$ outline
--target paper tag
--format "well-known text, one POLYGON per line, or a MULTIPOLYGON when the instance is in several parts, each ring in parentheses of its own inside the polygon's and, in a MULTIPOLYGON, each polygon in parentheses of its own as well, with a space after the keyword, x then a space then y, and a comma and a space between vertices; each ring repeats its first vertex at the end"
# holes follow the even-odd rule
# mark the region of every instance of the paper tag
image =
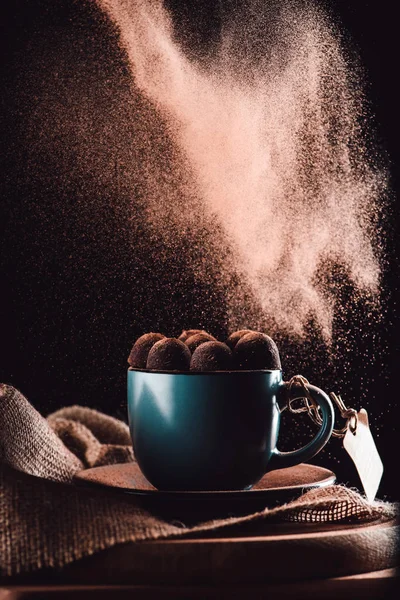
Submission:
POLYGON ((343 439, 343 445, 353 461, 356 467, 368 501, 372 501, 375 499, 383 473, 383 465, 370 430, 369 425, 367 411, 362 408, 357 414, 357 427, 354 434, 349 427, 343 439))

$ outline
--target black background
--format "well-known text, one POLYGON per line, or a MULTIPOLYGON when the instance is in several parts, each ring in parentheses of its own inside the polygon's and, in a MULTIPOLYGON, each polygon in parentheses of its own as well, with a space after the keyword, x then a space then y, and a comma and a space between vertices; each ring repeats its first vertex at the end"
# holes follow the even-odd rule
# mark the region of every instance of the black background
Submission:
MULTIPOLYGON (((222 291, 215 290, 212 306, 206 301, 211 283, 194 288, 191 272, 185 272, 185 253, 190 251, 182 240, 181 260, 167 254, 149 239, 140 217, 141 204, 138 200, 136 221, 128 223, 126 218, 131 189, 116 165, 123 164, 124 115, 115 118, 112 133, 108 133, 106 113, 119 111, 129 92, 129 72, 113 37, 110 24, 88 3, 65 0, 17 0, 1 3, 3 58, 2 79, 5 147, 2 154, 1 253, 0 380, 15 385, 45 414, 63 405, 81 403, 124 418, 126 357, 133 339, 145 331, 161 329, 177 336, 182 326, 204 326, 217 335, 224 335, 223 319, 225 307, 222 291), (96 152, 88 140, 80 162, 70 129, 60 126, 56 114, 62 108, 71 122, 82 118, 77 106, 83 96, 87 112, 92 112, 94 126, 86 135, 99 137, 96 152), (175 286, 174 297, 160 296, 157 291, 171 286, 175 286), (119 196, 118 210, 109 210, 115 203, 116 189, 119 196)), ((367 97, 375 116, 374 125, 378 147, 390 162, 391 201, 386 225, 389 260, 384 275, 384 293, 387 312, 380 328, 381 359, 364 368, 369 355, 360 352, 354 360, 353 399, 366 394, 364 405, 368 408, 386 470, 379 497, 397 499, 398 416, 398 286, 399 278, 398 203, 395 196, 399 186, 398 99, 397 84, 398 37, 395 4, 388 1, 356 2, 335 1, 328 4, 350 35, 368 76, 367 97), (365 372, 368 380, 368 395, 365 391, 365 372)), ((216 2, 168 1, 179 27, 202 48, 207 48, 218 34, 218 12, 216 2)), ((338 441, 334 441, 315 461, 334 468, 342 481, 358 486, 357 478, 344 458, 338 441)), ((287 363, 313 378, 304 359, 297 364, 293 357, 287 363)), ((357 339, 357 314, 353 321, 354 346, 363 345, 362 338, 357 339)), ((331 383, 322 376, 320 387, 331 383)))

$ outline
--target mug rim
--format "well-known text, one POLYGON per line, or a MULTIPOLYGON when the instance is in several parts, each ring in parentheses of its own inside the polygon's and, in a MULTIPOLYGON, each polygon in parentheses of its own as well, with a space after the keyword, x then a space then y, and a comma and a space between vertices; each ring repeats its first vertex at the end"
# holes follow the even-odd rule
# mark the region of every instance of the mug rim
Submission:
POLYGON ((279 372, 282 373, 282 369, 242 370, 226 370, 204 371, 174 371, 158 370, 142 369, 130 367, 129 366, 128 371, 137 372, 147 374, 161 374, 189 376, 207 376, 211 375, 216 376, 223 375, 227 375, 254 374, 258 374, 275 373, 279 372))

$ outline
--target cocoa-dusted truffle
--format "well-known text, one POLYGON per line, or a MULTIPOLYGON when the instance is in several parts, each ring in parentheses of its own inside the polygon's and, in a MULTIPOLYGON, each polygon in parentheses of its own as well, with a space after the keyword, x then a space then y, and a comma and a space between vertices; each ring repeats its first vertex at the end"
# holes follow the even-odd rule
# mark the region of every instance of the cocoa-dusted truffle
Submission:
POLYGON ((147 359, 150 350, 155 343, 165 338, 165 336, 159 333, 147 333, 138 338, 133 346, 128 359, 128 363, 134 368, 142 369, 146 368, 147 359))
POLYGON ((245 335, 249 333, 253 333, 253 331, 248 329, 243 329, 235 332, 230 335, 226 342, 226 343, 232 351, 235 347, 238 341, 245 335))
POLYGON ((281 369, 281 365, 278 348, 273 340, 268 335, 258 332, 251 332, 243 336, 237 343, 233 352, 235 368, 241 370, 268 370, 281 369))
POLYGON ((217 371, 230 370, 232 366, 232 352, 226 344, 216 341, 209 341, 201 344, 196 348, 192 356, 190 367, 190 371, 217 371))
POLYGON ((200 333, 206 334, 209 335, 206 331, 198 329, 190 329, 188 330, 183 330, 178 339, 184 342, 190 337, 193 335, 200 333))
POLYGON ((151 370, 172 371, 184 371, 188 370, 190 366, 191 356, 190 350, 188 348, 182 341, 175 338, 164 338, 153 345, 148 355, 146 368, 151 370))
POLYGON ((212 341, 216 341, 216 339, 208 333, 202 332, 203 333, 198 333, 193 335, 189 337, 185 340, 185 343, 188 347, 191 353, 193 353, 199 345, 205 342, 212 341))

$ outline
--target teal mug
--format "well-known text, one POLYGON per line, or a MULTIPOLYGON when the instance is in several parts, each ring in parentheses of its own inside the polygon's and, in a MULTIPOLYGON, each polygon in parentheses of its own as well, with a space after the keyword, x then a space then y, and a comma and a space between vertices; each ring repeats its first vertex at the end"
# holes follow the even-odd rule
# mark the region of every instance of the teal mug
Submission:
MULTIPOLYGON (((150 483, 160 490, 191 491, 239 490, 250 489, 267 471, 289 467, 311 459, 322 449, 331 436, 334 420, 334 410, 329 398, 321 389, 307 384, 308 391, 321 409, 322 425, 313 439, 302 448, 291 452, 280 452, 277 448, 280 420, 279 400, 286 400, 290 384, 283 382, 281 370, 189 373, 172 373, 143 371, 130 368, 128 372, 128 413, 130 430, 135 456, 143 473, 150 483)), ((305 396, 299 385, 290 386, 291 399, 305 396)))

